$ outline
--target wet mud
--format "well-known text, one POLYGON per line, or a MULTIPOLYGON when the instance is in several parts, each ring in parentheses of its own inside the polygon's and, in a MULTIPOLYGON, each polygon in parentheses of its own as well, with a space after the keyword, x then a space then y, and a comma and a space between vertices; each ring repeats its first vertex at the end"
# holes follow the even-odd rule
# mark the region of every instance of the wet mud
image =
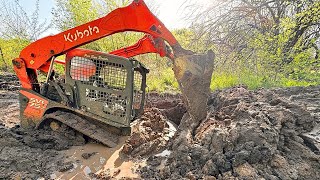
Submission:
POLYGON ((208 113, 208 117, 201 122, 195 129, 191 141, 180 141, 176 138, 171 145, 170 150, 170 155, 165 157, 152 157, 146 162, 151 165, 144 167, 141 172, 143 178, 148 179, 152 178, 161 179, 180 179, 184 178, 189 179, 318 179, 320 176, 320 155, 318 145, 316 141, 311 142, 303 135, 315 129, 319 126, 320 120, 320 105, 319 101, 320 95, 320 87, 315 87, 301 88, 297 87, 281 89, 249 91, 244 87, 237 87, 233 88, 214 92, 209 99, 208 105, 210 109, 208 113))
POLYGON ((320 135, 318 131, 320 120, 320 87, 299 87, 272 89, 262 89, 254 91, 250 91, 245 87, 240 86, 207 94, 206 111, 199 115, 202 119, 189 120, 190 116, 186 113, 189 107, 185 103, 185 97, 179 95, 148 93, 145 113, 139 120, 132 124, 133 130, 131 136, 122 138, 120 144, 115 148, 111 149, 87 139, 66 127, 62 127, 59 131, 50 131, 46 129, 29 131, 19 127, 19 108, 17 90, 0 90, 0 179, 68 179, 72 178, 77 179, 312 179, 318 179, 320 175, 320 145, 309 137, 320 135), (198 122, 189 127, 189 133, 182 141, 181 134, 186 126, 188 122, 198 122), (177 128, 176 134, 172 129, 177 128))
POLYGON ((133 157, 139 157, 139 156, 143 157, 156 154, 166 149, 168 143, 171 138, 175 133, 176 129, 173 124, 169 122, 162 114, 160 110, 156 108, 149 108, 151 109, 146 109, 144 114, 134 123, 132 127, 132 131, 131 135, 122 148, 121 153, 133 157))
POLYGON ((19 85, 15 80, 8 81, 0 92, 0 175, 0 179, 68 179, 72 178, 81 179, 119 179, 124 178, 139 179, 142 177, 136 171, 146 164, 144 159, 165 149, 170 138, 174 135, 175 126, 168 120, 180 117, 169 113, 161 113, 169 109, 175 109, 181 102, 179 95, 157 102, 164 95, 154 94, 148 103, 148 107, 144 115, 133 124, 133 130, 131 136, 121 138, 119 145, 114 148, 109 148, 91 140, 63 125, 58 129, 54 131, 49 126, 45 126, 44 129, 36 130, 31 130, 20 128, 19 113, 18 92, 14 87, 19 85), (134 139, 142 136, 144 140, 137 143, 134 139), (131 147, 129 151, 125 151, 123 147, 131 147), (175 99, 173 103, 171 99, 175 99), (150 147, 153 147, 151 152, 150 147))

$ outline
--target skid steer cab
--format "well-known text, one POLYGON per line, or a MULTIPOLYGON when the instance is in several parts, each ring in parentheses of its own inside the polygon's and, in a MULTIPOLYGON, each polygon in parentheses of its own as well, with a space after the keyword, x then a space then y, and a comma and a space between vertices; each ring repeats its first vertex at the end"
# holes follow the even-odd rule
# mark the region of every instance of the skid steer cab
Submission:
POLYGON ((65 79, 65 86, 74 89, 69 96, 75 97, 72 105, 86 112, 94 114, 106 119, 106 124, 109 121, 113 121, 124 126, 129 126, 132 120, 143 112, 146 86, 146 74, 150 71, 141 63, 134 59, 130 59, 103 53, 98 53, 93 51, 77 49, 67 53, 65 79))
POLYGON ((130 129, 130 123, 143 112, 145 96, 146 82, 146 75, 149 71, 143 64, 134 59, 122 57, 95 51, 80 49, 75 49, 66 53, 65 68, 65 74, 63 78, 57 79, 50 77, 47 85, 42 85, 41 90, 39 94, 33 91, 21 90, 21 114, 23 122, 26 126, 30 126, 30 122, 38 127, 44 119, 30 118, 35 112, 39 112, 40 118, 44 115, 58 110, 71 112, 83 117, 93 118, 103 124, 107 124, 122 129, 130 129), (43 112, 34 111, 34 108, 30 108, 32 98, 37 100, 40 108, 42 101, 46 103, 45 107, 38 109, 43 109, 43 112))

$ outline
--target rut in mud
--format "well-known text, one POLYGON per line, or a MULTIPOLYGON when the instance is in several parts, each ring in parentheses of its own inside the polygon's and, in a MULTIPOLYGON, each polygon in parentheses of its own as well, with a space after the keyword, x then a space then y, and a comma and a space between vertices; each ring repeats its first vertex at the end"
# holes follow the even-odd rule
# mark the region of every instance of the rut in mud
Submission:
POLYGON ((171 144, 171 152, 169 156, 165 157, 152 157, 148 159, 149 166, 144 167, 141 172, 143 178, 174 179, 186 178, 191 179, 233 179, 237 178, 244 179, 317 179, 320 175, 320 161, 319 144, 312 144, 305 138, 303 134, 311 131, 319 125, 320 121, 320 87, 314 87, 302 88, 296 87, 284 89, 250 91, 243 87, 237 87, 235 88, 214 92, 209 99, 209 111, 208 117, 199 124, 195 129, 191 138, 187 141, 182 141, 179 139, 174 139, 171 144))

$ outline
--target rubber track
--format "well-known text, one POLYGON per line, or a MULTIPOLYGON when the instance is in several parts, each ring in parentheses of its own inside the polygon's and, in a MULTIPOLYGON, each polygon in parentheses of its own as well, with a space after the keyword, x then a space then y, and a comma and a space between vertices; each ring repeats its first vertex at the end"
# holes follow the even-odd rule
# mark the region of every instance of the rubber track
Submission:
POLYGON ((60 111, 56 111, 56 112, 48 114, 43 117, 46 119, 53 119, 58 121, 81 133, 109 147, 113 147, 117 146, 119 140, 119 136, 111 133, 109 132, 104 128, 96 125, 92 123, 92 122, 81 117, 71 113, 60 111))

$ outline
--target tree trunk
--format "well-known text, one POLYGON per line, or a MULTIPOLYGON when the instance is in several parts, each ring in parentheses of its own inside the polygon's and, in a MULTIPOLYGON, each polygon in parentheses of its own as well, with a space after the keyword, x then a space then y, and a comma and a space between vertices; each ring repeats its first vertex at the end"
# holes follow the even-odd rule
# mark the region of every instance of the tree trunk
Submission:
POLYGON ((7 71, 8 70, 8 66, 4 58, 3 52, 1 46, 0 48, 0 55, 2 60, 4 64, 4 69, 2 70, 7 71))

